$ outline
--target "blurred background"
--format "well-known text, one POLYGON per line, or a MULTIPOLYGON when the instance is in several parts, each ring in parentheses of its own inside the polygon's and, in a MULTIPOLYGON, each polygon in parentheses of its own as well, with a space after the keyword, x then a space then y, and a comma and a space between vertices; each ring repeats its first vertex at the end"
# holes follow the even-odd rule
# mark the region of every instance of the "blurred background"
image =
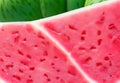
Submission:
POLYGON ((39 19, 55 15, 69 11, 79 8, 90 5, 104 1, 106 0, 0 0, 0 22, 4 22, 17 21, 30 21, 39 19))

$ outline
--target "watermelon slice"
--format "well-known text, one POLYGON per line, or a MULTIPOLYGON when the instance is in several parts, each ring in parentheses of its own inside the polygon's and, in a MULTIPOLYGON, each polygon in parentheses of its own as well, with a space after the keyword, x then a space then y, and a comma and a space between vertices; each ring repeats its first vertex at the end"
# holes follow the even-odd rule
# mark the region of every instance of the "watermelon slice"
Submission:
POLYGON ((1 39, 0 46, 0 77, 6 81, 8 81, 5 83, 79 83, 87 83, 86 81, 76 69, 73 64, 67 58, 60 50, 59 52, 59 47, 55 47, 54 43, 53 43, 47 38, 39 31, 27 23, 9 23, 1 25, 0 32, 0 41, 1 39))
POLYGON ((41 20, 31 22, 9 23, 1 23, 0 26, 0 77, 1 83, 119 83, 120 75, 120 62, 119 64, 120 58, 120 20, 120 15, 119 11, 120 5, 120 1, 116 0, 107 1, 102 3, 91 6, 73 11, 60 15, 53 17, 41 20))
POLYGON ((38 25, 39 24, 46 28, 45 29, 49 31, 50 34, 63 45, 67 50, 69 52, 73 55, 72 56, 76 62, 84 71, 84 72, 92 78, 96 80, 100 83, 114 83, 117 81, 116 80, 120 79, 120 33, 120 11, 119 13, 120 5, 120 1, 118 0, 113 0, 100 4, 96 4, 96 5, 85 8, 67 13, 59 17, 47 19, 42 22, 40 21, 38 21, 38 25))

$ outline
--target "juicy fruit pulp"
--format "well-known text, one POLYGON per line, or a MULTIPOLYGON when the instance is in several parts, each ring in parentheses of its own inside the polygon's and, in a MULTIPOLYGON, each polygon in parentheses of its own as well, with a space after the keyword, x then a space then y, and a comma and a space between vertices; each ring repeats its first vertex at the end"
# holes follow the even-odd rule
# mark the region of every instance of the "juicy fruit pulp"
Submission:
POLYGON ((49 32, 50 33, 72 54, 72 56, 83 70, 91 77, 96 80, 100 83, 112 83, 116 82, 116 80, 120 79, 120 55, 120 13, 118 10, 119 7, 120 9, 120 1, 116 1, 115 3, 105 5, 102 7, 98 6, 100 7, 93 8, 93 10, 86 9, 81 12, 74 14, 63 16, 65 17, 54 19, 44 21, 46 22, 40 23, 38 21, 38 23, 43 25, 49 32))
POLYGON ((9 83, 65 83, 94 83, 89 80, 92 79, 99 83, 114 83, 120 79, 120 62, 119 64, 120 58, 120 33, 120 14, 118 10, 120 7, 120 1, 116 0, 112 0, 114 1, 109 1, 102 4, 96 5, 90 8, 84 8, 80 10, 76 10, 66 14, 58 16, 48 19, 39 21, 24 23, 15 23, 17 24, 9 23, 1 24, 0 33, 0 70, 0 77, 9 83), (84 72, 84 73, 79 69, 81 68, 84 72), (64 50, 60 47, 61 45, 64 49, 64 50), (89 79, 85 76, 89 76, 89 79))
POLYGON ((22 24, 7 24, 3 25, 0 29, 0 41, 1 39, 0 46, 0 76, 11 83, 57 83, 75 83, 79 82, 82 83, 86 83, 83 79, 82 77, 74 67, 74 65, 72 65, 63 53, 59 51, 57 47, 55 47, 53 43, 52 43, 46 38, 38 31, 33 29, 31 25, 25 23, 22 24))

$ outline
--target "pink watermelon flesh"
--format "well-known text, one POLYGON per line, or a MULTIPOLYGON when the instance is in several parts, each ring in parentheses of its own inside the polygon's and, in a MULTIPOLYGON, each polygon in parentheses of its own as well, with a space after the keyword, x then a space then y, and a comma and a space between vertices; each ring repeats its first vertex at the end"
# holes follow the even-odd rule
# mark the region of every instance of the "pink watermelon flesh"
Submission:
POLYGON ((120 15, 119 11, 120 7, 120 0, 111 0, 112 3, 107 3, 99 4, 89 8, 89 7, 81 9, 82 10, 73 11, 64 15, 57 16, 52 18, 41 21, 35 21, 33 26, 33 22, 25 23, 5 23, 1 25, 0 32, 0 80, 1 78, 7 83, 94 83, 87 80, 85 76, 78 68, 76 65, 77 63, 89 77, 95 80, 99 83, 116 83, 120 78, 120 22, 120 15), (64 46, 68 53, 72 53, 72 57, 76 62, 76 64, 72 61, 66 53, 63 53, 63 50, 49 37, 51 36, 58 41, 62 46, 64 46), (46 31, 50 33, 48 38, 48 34, 44 33, 42 28, 46 29, 46 31), (37 30, 39 26, 40 30, 37 30))
POLYGON ((29 24, 25 23, 12 23, 8 24, 3 24, 0 29, 0 77, 6 81, 6 83, 87 83, 86 81, 79 73, 75 68, 74 66, 60 50, 59 52, 59 47, 55 47, 53 42, 52 44, 50 41, 50 40, 42 35, 41 32, 34 28, 29 24))
POLYGON ((119 12, 120 6, 120 1, 118 0, 116 0, 116 1, 112 3, 106 4, 99 6, 96 5, 96 7, 90 9, 80 10, 82 11, 77 11, 77 13, 72 14, 72 13, 68 15, 62 16, 59 18, 53 18, 45 21, 41 23, 42 22, 38 22, 38 24, 43 25, 49 32, 51 34, 71 53, 72 53, 72 56, 83 70, 92 78, 96 80, 100 83, 114 83, 118 80, 120 79, 120 10, 119 12))

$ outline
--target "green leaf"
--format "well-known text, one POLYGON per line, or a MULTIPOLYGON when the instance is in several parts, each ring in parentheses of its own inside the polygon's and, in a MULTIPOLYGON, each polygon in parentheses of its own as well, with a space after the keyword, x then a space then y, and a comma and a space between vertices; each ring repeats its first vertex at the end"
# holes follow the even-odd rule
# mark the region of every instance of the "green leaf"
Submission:
POLYGON ((29 21, 38 19, 43 18, 54 15, 69 11, 77 8, 83 7, 85 5, 89 5, 103 1, 106 1, 104 0, 0 0, 0 22, 18 21, 29 21))
POLYGON ((46 17, 58 14, 62 13, 66 11, 66 0, 40 0, 41 8, 42 16, 45 17, 46 17))
POLYGON ((39 5, 40 1, 38 0, 0 0, 0 20, 1 22, 8 21, 28 21, 37 19, 42 18, 42 15, 40 9, 40 3, 39 5))
POLYGON ((101 2, 105 1, 107 0, 86 0, 85 5, 86 6, 90 5, 101 2))
POLYGON ((79 8, 84 6, 86 0, 67 0, 67 9, 68 11, 79 8))

